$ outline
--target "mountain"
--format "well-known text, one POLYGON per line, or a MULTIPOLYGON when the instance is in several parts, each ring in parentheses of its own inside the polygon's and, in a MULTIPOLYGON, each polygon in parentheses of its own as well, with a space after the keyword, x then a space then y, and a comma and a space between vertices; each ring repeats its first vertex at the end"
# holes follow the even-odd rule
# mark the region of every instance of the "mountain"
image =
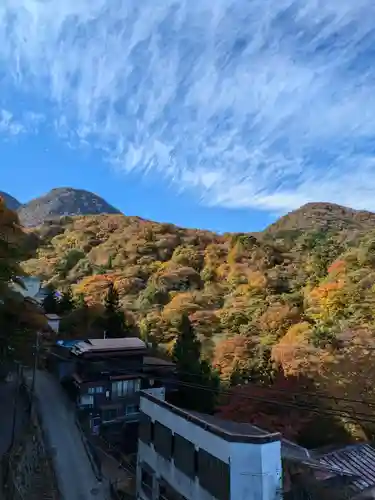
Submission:
POLYGON ((7 193, 0 191, 0 197, 2 197, 4 199, 7 206, 9 208, 12 210, 18 210, 21 205, 21 204, 18 200, 7 193))
MULTIPOLYGON (((219 235, 209 231, 187 229, 118 214, 92 215, 56 218, 26 232, 32 239, 34 255, 22 263, 25 271, 62 290, 71 285, 74 296, 84 297, 89 307, 73 311, 61 321, 61 335, 80 338, 103 334, 97 330, 97 320, 109 283, 115 283, 128 324, 160 349, 169 352, 176 337, 176 319, 183 313, 188 314, 201 345, 202 353, 220 372, 224 379, 247 377, 257 381, 270 383, 276 368, 289 376, 293 376, 304 392, 306 377, 324 397, 322 408, 334 411, 338 421, 354 438, 364 440, 368 429, 375 436, 375 425, 370 429, 361 424, 360 419, 354 424, 341 421, 337 409, 371 418, 371 410, 359 401, 358 395, 364 392, 370 401, 375 399, 375 215, 330 204, 315 203, 307 205, 283 217, 259 234, 240 233, 219 235), (355 401, 348 406, 347 400, 355 401)), ((33 224, 52 214, 43 203, 43 213, 33 220, 33 224)), ((67 211, 61 204, 61 197, 51 196, 60 202, 59 216, 67 211)), ((269 399, 279 399, 277 394, 269 399)))
POLYGON ((66 187, 53 189, 45 195, 38 197, 23 205, 17 210, 22 224, 26 227, 33 227, 42 224, 44 221, 58 217, 69 215, 112 214, 119 214, 121 212, 108 203, 102 198, 95 194, 88 191, 66 187))
POLYGON ((331 203, 324 203, 308 203, 278 219, 277 221, 266 228, 264 233, 269 234, 274 234, 281 231, 299 230, 302 231, 322 229, 329 230, 362 230, 375 228, 375 213, 364 211, 356 210, 343 206, 331 203))

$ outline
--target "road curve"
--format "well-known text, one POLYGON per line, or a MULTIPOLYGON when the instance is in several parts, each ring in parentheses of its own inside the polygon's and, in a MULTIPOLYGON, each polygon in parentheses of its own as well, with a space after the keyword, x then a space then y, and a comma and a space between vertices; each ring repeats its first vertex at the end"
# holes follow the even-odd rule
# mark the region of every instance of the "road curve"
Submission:
MULTIPOLYGON (((35 391, 38 405, 42 419, 43 427, 49 438, 49 443, 55 451, 54 458, 54 466, 60 492, 64 500, 108 500, 110 497, 108 484, 107 480, 98 481, 95 475, 75 421, 75 413, 66 395, 58 382, 51 374, 38 370, 36 376, 35 391)), ((27 371, 26 376, 27 385, 31 385, 32 374, 27 371)))

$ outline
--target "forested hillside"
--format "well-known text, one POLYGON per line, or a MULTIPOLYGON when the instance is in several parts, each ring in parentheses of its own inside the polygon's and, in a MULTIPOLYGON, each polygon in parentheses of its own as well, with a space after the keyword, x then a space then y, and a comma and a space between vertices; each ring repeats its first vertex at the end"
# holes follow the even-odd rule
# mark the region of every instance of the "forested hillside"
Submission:
POLYGON ((69 334, 78 335, 89 332, 95 323, 95 315, 110 283, 114 283, 129 322, 142 336, 170 350, 176 335, 176 320, 186 312, 202 344, 202 355, 219 369, 223 380, 243 380, 250 377, 259 382, 267 381, 276 373, 313 384, 314 390, 326 395, 325 406, 333 411, 346 410, 340 416, 352 434, 360 437, 372 427, 372 409, 362 398, 375 400, 374 368, 375 236, 375 215, 328 204, 310 204, 284 217, 261 233, 218 235, 208 231, 183 229, 175 226, 119 215, 65 217, 28 231, 34 256, 22 263, 26 273, 40 276, 59 290, 71 286, 74 295, 84 297, 87 305, 91 306, 92 318, 79 325, 77 318, 72 322, 69 334), (364 418, 352 425, 346 411, 353 413, 353 409, 364 418))

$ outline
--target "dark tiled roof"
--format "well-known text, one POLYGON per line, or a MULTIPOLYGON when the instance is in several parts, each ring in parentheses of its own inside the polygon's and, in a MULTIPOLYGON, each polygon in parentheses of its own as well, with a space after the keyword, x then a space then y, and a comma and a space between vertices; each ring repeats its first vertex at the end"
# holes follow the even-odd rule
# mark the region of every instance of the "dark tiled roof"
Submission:
POLYGON ((151 356, 145 356, 143 362, 144 366, 157 367, 175 367, 175 363, 166 360, 151 356))
POLYGON ((317 457, 322 464, 340 469, 342 474, 351 475, 353 476, 352 485, 353 491, 361 492, 370 488, 375 487, 375 448, 368 444, 361 444, 346 447, 342 449, 330 452, 319 457, 317 457))
POLYGON ((134 337, 127 338, 123 338, 91 339, 77 343, 72 349, 73 354, 81 355, 87 353, 94 353, 114 351, 121 351, 144 350, 146 349, 146 345, 143 341, 138 338, 134 337))

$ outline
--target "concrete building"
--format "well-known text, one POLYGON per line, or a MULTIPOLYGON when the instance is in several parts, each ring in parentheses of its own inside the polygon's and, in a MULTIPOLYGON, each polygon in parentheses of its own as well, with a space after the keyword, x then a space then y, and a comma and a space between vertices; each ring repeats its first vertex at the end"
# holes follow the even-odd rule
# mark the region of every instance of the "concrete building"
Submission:
POLYGON ((362 500, 375 498, 375 448, 369 443, 364 443, 327 449, 309 450, 283 438, 277 433, 269 433, 249 424, 241 424, 178 408, 165 401, 163 395, 143 390, 140 399, 140 418, 137 465, 137 500, 280 500, 362 500))
POLYGON ((280 433, 269 433, 249 424, 239 424, 218 419, 214 417, 180 409, 143 390, 140 399, 140 422, 137 467, 137 500, 277 500, 281 498, 282 475, 281 442, 280 433))

